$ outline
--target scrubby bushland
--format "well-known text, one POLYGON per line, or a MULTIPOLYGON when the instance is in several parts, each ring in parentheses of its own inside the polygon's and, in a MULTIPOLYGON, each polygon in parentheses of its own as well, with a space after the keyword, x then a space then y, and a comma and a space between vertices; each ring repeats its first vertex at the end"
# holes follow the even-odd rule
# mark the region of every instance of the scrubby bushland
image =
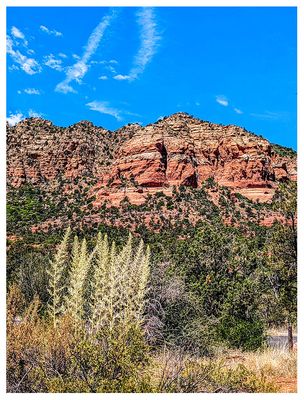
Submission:
POLYGON ((144 303, 149 269, 149 248, 144 249, 142 240, 137 248, 132 247, 132 236, 120 251, 116 250, 115 241, 109 248, 107 237, 98 236, 95 247, 91 252, 87 250, 86 239, 81 242, 75 236, 71 253, 69 245, 70 229, 68 229, 48 270, 49 280, 49 297, 46 316, 40 317, 39 312, 40 303, 37 297, 27 306, 21 292, 16 285, 11 286, 8 296, 7 327, 7 387, 10 392, 123 392, 149 391, 148 377, 141 377, 142 368, 149 361, 148 348, 144 340, 142 328, 144 303), (91 289, 87 287, 89 270, 93 277, 91 289))
MULTIPOLYGON (((155 233, 138 224, 136 239, 128 235, 127 229, 113 228, 103 225, 98 227, 100 232, 96 239, 96 231, 72 231, 80 235, 71 240, 72 233, 67 230, 65 239, 58 245, 61 232, 30 234, 10 239, 8 245, 8 372, 8 391, 182 391, 195 390, 260 391, 265 382, 260 381, 259 388, 254 388, 254 383, 244 387, 244 380, 254 381, 250 371, 227 372, 227 380, 236 379, 237 384, 219 384, 219 373, 213 384, 197 372, 198 364, 183 384, 181 379, 169 388, 149 379, 151 370, 163 348, 182 353, 192 358, 207 357, 212 361, 220 346, 247 351, 256 351, 265 345, 266 326, 296 322, 296 264, 297 252, 296 229, 296 184, 281 184, 275 198, 276 202, 268 207, 279 208, 285 219, 285 223, 278 222, 268 228, 252 224, 241 224, 237 227, 224 225, 218 216, 210 216, 210 222, 201 222, 194 226, 184 220, 177 226, 169 225, 155 233), (195 374, 201 383, 192 384, 191 379, 195 374), (151 250, 145 250, 141 237, 151 250), (100 363, 108 367, 101 372, 100 363)), ((176 193, 183 198, 188 193, 176 193)), ((212 371, 216 370, 216 365, 212 364, 212 371)), ((159 200, 166 199, 159 195, 159 200)))

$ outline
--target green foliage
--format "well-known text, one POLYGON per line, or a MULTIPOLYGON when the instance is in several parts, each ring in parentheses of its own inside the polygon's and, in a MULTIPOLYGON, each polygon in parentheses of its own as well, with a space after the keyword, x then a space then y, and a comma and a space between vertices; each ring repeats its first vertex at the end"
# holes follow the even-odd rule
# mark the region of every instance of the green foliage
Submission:
POLYGON ((7 219, 8 231, 12 230, 16 233, 16 228, 19 226, 23 227, 32 224, 32 225, 41 221, 46 217, 48 204, 46 204, 44 200, 40 189, 33 187, 29 185, 24 185, 19 188, 12 191, 8 191, 7 206, 7 219))
MULTIPOLYGON (((8 283, 18 282, 21 290, 14 288, 17 301, 9 301, 9 308, 16 310, 9 313, 8 368, 9 391, 112 392, 157 391, 143 370, 149 371, 149 355, 167 345, 173 346, 192 355, 211 357, 219 343, 235 348, 254 350, 263 345, 266 325, 296 321, 296 263, 297 259, 296 204, 296 185, 292 183, 281 184, 271 207, 284 217, 270 228, 259 226, 255 223, 263 215, 264 205, 256 205, 245 198, 217 185, 213 180, 208 180, 201 189, 181 188, 175 189, 172 198, 165 195, 149 196, 145 205, 136 206, 126 203, 122 209, 104 207, 98 211, 102 217, 113 223, 118 219, 126 226, 136 226, 136 239, 125 229, 96 224, 90 229, 85 226, 76 232, 73 246, 68 239, 58 246, 60 232, 30 234, 29 229, 33 222, 40 222, 51 215, 47 200, 44 206, 35 201, 35 190, 24 195, 21 203, 10 197, 10 229, 13 234, 15 222, 18 229, 16 238, 11 238, 8 244, 8 283), (208 189, 217 192, 224 211, 215 206, 209 198, 208 189), (226 226, 221 219, 222 215, 235 218, 239 226, 226 226), (143 223, 147 212, 152 213, 150 227, 159 231, 153 232, 143 223), (192 225, 192 213, 200 212, 201 220, 192 225), (251 215, 251 222, 241 222, 246 212, 251 215), (49 267, 49 254, 57 253, 49 267), (49 294, 46 286, 48 281, 51 285, 49 294), (37 304, 37 293, 42 304, 37 304), (48 318, 52 314, 53 325, 48 318), (149 245, 145 248, 142 240, 149 245)), ((184 374, 163 390, 187 392, 201 388, 207 391, 270 391, 268 384, 243 367, 231 369, 214 365, 193 366, 189 364, 184 374)), ((75 236, 77 223, 82 217, 81 212, 71 223, 75 236)), ((61 216, 67 209, 66 202, 62 200, 61 216)), ((77 195, 77 208, 81 203, 81 190, 77 195)))
POLYGON ((46 304, 49 297, 47 289, 48 283, 48 276, 46 270, 49 264, 49 260, 48 256, 41 253, 41 252, 32 250, 23 254, 18 252, 19 254, 18 260, 20 264, 20 268, 14 271, 14 279, 22 290, 23 295, 27 304, 31 302, 36 295, 38 295, 44 305, 46 304))
POLYGON ((288 182, 280 185, 274 197, 273 205, 274 209, 281 212, 285 219, 285 224, 276 223, 272 226, 267 235, 264 256, 264 267, 261 273, 262 278, 264 278, 267 283, 268 288, 271 295, 269 298, 272 309, 273 316, 281 323, 285 322, 292 323, 296 323, 297 297, 297 229, 296 223, 297 201, 297 186, 295 182, 288 182))
POLYGON ((236 368, 228 368, 220 364, 214 368, 211 375, 211 379, 213 380, 213 384, 217 384, 220 388, 218 391, 226 393, 233 392, 261 393, 270 393, 275 391, 275 387, 272 383, 268 382, 265 376, 263 375, 260 377, 243 365, 239 364, 236 368))
POLYGON ((259 320, 250 320, 250 321, 240 318, 232 317, 228 315, 223 317, 219 326, 219 333, 224 341, 232 348, 238 348, 249 351, 256 350, 264 344, 265 338, 264 328, 263 323, 259 320))
POLYGON ((230 347, 240 348, 244 350, 256 350, 263 345, 265 338, 264 326, 259 311, 259 300, 257 296, 258 290, 257 283, 247 278, 247 279, 241 282, 237 282, 229 291, 223 305, 218 330, 221 337, 230 347))
POLYGON ((291 148, 286 147, 276 144, 271 144, 273 151, 279 155, 283 157, 295 158, 297 155, 296 151, 291 148))

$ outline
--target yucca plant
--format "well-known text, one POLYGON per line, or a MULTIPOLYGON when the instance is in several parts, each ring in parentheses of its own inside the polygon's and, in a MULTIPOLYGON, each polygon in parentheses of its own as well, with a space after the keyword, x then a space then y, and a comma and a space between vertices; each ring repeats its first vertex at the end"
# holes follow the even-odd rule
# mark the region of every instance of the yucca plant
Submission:
POLYGON ((65 310, 70 314, 74 321, 80 322, 83 319, 84 305, 85 300, 84 299, 85 281, 89 267, 90 262, 90 258, 87 249, 87 244, 86 239, 82 239, 81 247, 77 236, 75 235, 72 250, 72 257, 71 264, 70 279, 68 287, 68 293, 65 300, 65 310))
POLYGON ((50 298, 48 305, 48 313, 53 322, 53 326, 56 327, 58 317, 62 311, 62 305, 63 291, 65 287, 63 276, 63 271, 66 266, 67 268, 68 254, 68 242, 71 232, 70 226, 66 231, 63 239, 54 258, 50 263, 50 267, 46 271, 49 277, 49 284, 48 291, 50 298))
POLYGON ((94 275, 93 294, 91 304, 91 330, 97 330, 102 326, 110 327, 111 331, 115 326, 126 326, 133 323, 137 325, 141 324, 144 306, 144 300, 149 272, 149 262, 150 252, 148 247, 145 252, 143 241, 141 241, 137 249, 133 250, 132 245, 132 236, 129 235, 128 241, 121 251, 117 253, 115 242, 112 243, 110 251, 106 235, 102 241, 100 235, 97 241, 96 250, 97 257, 96 258, 94 275))
POLYGON ((109 249, 108 238, 106 234, 104 235, 103 240, 101 234, 102 233, 98 233, 96 247, 96 254, 93 263, 95 269, 93 277, 91 284, 91 289, 90 308, 91 312, 90 319, 90 323, 91 327, 98 328, 102 323, 106 316, 100 312, 103 310, 106 310, 108 301, 107 295, 109 278, 109 268, 110 254, 109 249))
POLYGON ((58 315, 62 313, 68 313, 75 322, 89 322, 91 332, 96 332, 103 327, 113 330, 116 326, 140 325, 143 317, 144 301, 149 273, 149 265, 150 251, 148 246, 145 250, 142 239, 136 249, 134 248, 132 235, 130 234, 126 244, 119 252, 114 241, 109 245, 107 235, 98 234, 95 247, 92 251, 88 251, 86 239, 82 240, 81 245, 77 236, 74 237, 70 259, 70 265, 68 265, 68 241, 70 234, 70 229, 68 229, 48 272, 50 279, 50 285, 49 292, 52 298, 49 305, 50 313, 53 319, 55 328, 58 315), (69 271, 68 277, 64 285, 63 278, 63 270, 65 265, 69 271), (88 288, 86 284, 90 284, 90 297, 86 299, 85 294, 88 288), (66 294, 63 302, 62 295, 66 287, 66 294), (92 276, 91 281, 88 283, 88 276, 92 276), (83 312, 87 309, 87 315, 83 312))

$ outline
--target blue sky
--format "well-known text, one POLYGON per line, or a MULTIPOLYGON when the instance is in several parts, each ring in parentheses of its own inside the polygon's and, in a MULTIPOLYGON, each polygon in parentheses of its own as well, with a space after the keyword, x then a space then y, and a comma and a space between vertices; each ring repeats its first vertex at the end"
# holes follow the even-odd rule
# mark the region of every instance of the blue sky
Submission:
POLYGON ((67 126, 85 119, 111 130, 131 122, 138 122, 144 125, 155 121, 161 117, 180 111, 185 111, 201 119, 224 124, 235 124, 262 135, 272 142, 296 148, 296 8, 288 7, 163 7, 147 8, 127 7, 121 8, 99 7, 7 7, 7 118, 12 125, 24 117, 37 116, 50 120, 56 125, 67 126))

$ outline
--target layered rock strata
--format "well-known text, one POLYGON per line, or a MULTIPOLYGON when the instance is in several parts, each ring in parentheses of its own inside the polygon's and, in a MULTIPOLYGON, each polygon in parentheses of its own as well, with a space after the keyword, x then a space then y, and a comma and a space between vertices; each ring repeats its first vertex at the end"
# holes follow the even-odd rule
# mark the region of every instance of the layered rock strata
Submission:
POLYGON ((9 184, 16 187, 28 182, 35 184, 49 182, 60 179, 71 179, 93 177, 98 183, 90 190, 89 195, 94 197, 95 208, 106 202, 111 205, 119 206, 120 201, 127 196, 132 204, 144 204, 147 195, 161 191, 170 196, 174 187, 183 186, 200 187, 206 179, 213 178, 217 183, 245 196, 254 201, 267 202, 271 200, 278 183, 287 180, 297 180, 296 157, 278 154, 268 141, 234 125, 225 126, 198 120, 184 113, 178 113, 145 127, 135 124, 126 126, 114 132, 96 126, 86 120, 66 128, 55 127, 51 122, 35 118, 27 119, 19 123, 14 127, 7 127, 7 171, 9 184))

